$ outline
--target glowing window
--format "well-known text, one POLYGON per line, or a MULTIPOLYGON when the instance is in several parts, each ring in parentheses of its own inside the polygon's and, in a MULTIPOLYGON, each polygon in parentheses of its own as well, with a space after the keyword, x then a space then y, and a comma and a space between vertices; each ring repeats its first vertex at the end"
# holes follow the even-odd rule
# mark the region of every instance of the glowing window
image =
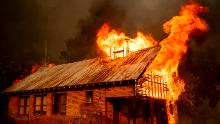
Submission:
POLYGON ((19 100, 19 107, 18 114, 28 114, 29 112, 29 107, 30 103, 29 105, 30 97, 26 96, 24 97, 20 97, 19 100))
POLYGON ((46 114, 47 101, 46 97, 47 99, 46 95, 42 95, 40 96, 36 96, 35 99, 35 114, 43 115, 46 114))

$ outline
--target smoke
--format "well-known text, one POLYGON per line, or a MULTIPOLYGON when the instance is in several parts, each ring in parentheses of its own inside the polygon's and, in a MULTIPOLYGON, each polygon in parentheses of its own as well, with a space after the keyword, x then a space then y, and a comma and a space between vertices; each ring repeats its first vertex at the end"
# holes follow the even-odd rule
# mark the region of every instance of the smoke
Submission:
MULTIPOLYGON (((10 82, 14 79, 27 67, 40 62, 43 56, 44 46, 44 40, 48 41, 48 54, 57 60, 59 60, 59 54, 62 49, 67 49, 61 52, 63 57, 69 61, 95 57, 99 54, 97 51, 97 47, 95 42, 96 38, 96 32, 104 22, 108 22, 111 26, 124 32, 131 36, 134 36, 136 31, 141 31, 147 33, 152 33, 153 37, 159 40, 163 39, 165 35, 162 30, 162 24, 173 16, 177 15, 179 8, 186 1, 184 0, 105 0, 94 0, 72 1, 48 0, 41 1, 37 0, 24 0, 20 1, 8 0, 2 0, 0 4, 0 41, 1 57, 0 61, 1 77, 0 82, 10 82)), ((211 106, 214 108, 219 108, 219 96, 220 54, 220 36, 220 10, 219 12, 220 1, 216 0, 199 0, 197 1, 209 8, 209 13, 203 17, 208 21, 210 28, 208 34, 204 37, 197 39, 191 44, 184 62, 180 68, 181 72, 187 72, 181 76, 187 81, 185 94, 180 97, 183 99, 185 108, 190 108, 191 106, 204 105, 211 106), (203 102, 205 98, 207 102, 203 102)), ((198 111, 193 111, 195 115, 198 111)))
POLYGON ((201 4, 203 4, 209 8, 209 13, 205 16, 204 17, 207 21, 209 25, 210 28, 208 33, 204 36, 203 37, 198 39, 194 39, 195 42, 192 42, 188 51, 187 55, 185 59, 186 59, 181 72, 188 72, 192 74, 192 76, 196 77, 196 79, 194 80, 190 79, 189 76, 185 75, 185 79, 189 78, 187 82, 189 82, 189 84, 188 88, 194 88, 194 93, 196 93, 197 103, 202 98, 208 97, 207 98, 209 99, 209 103, 211 107, 215 107, 217 103, 219 100, 219 90, 218 88, 220 84, 220 80, 219 76, 220 72, 220 54, 219 46, 220 48, 220 43, 218 42, 220 39, 218 36, 220 30, 220 24, 218 23, 220 19, 220 14, 218 10, 217 12, 217 8, 220 4, 220 2, 216 1, 216 2, 212 1, 208 2, 209 1, 203 1, 201 0, 201 4), (190 87, 189 87, 190 85, 194 85, 190 87))
POLYGON ((1 65, 8 65, 11 69, 1 66, 2 71, 0 82, 10 82, 20 76, 20 72, 29 68, 34 64, 42 62, 42 58, 44 58, 44 43, 47 39, 48 45, 48 54, 50 57, 50 62, 55 63, 61 63, 60 54, 61 50, 68 49, 62 52, 62 56, 67 60, 76 60, 96 57, 98 53, 95 41, 96 39, 95 35, 98 28, 105 22, 109 22, 114 28, 124 31, 132 36, 137 34, 133 32, 140 31, 151 33, 158 39, 162 39, 164 35, 162 31, 162 23, 177 13, 179 6, 184 2, 182 1, 170 0, 168 3, 163 0, 149 0, 151 1, 141 0, 137 1, 131 0, 95 0, 73 1, 47 0, 43 1, 35 0, 20 0, 18 1, 8 0, 0 2, 0 50, 1 48, 0 55, 1 55, 0 62, 1 65), (11 62, 19 66, 19 71, 14 72, 14 66, 11 62))
POLYGON ((141 0, 138 2, 132 0, 128 0, 124 1, 124 0, 119 1, 113 0, 93 0, 91 7, 89 10, 89 14, 87 17, 80 19, 76 28, 78 33, 74 36, 69 38, 65 41, 66 43, 67 50, 61 52, 61 57, 69 61, 95 57, 100 55, 100 51, 98 51, 98 47, 96 45, 96 34, 98 29, 105 23, 109 23, 111 27, 115 28, 124 32, 131 36, 135 36, 137 31, 154 34, 157 39, 162 39, 164 36, 162 29, 163 22, 167 20, 178 12, 178 9, 182 2, 173 0, 168 4, 162 0, 150 1, 141 0))
POLYGON ((107 22, 113 26, 118 27, 120 27, 125 16, 125 12, 114 3, 116 2, 108 0, 103 1, 101 0, 97 0, 92 2, 91 8, 89 10, 89 16, 80 20, 79 21, 77 27, 78 31, 75 37, 67 39, 66 43, 67 51, 62 51, 61 54, 64 58, 71 60, 71 61, 76 60, 94 57, 97 56, 97 51, 96 42, 96 33, 99 27, 106 22, 107 22))
MULTIPOLYGON (((167 2, 163 0, 148 0, 150 1, 142 0, 137 1, 131 0, 95 0, 73 1, 47 0, 43 1, 35 0, 30 1, 26 0, 18 1, 9 0, 5 1, 1 1, 0 14, 1 18, 0 22, 1 30, 0 37, 1 55, 9 56, 23 64, 30 61, 30 63, 39 63, 43 57, 44 45, 46 39, 48 43, 48 54, 50 57, 52 62, 62 62, 59 57, 62 50, 68 49, 64 42, 68 39, 75 39, 83 32, 82 28, 86 29, 81 25, 94 25, 98 28, 102 21, 104 22, 103 17, 107 21, 111 21, 112 25, 124 31, 132 36, 137 34, 133 32, 140 31, 148 33, 152 33, 156 39, 162 39, 164 35, 162 31, 162 23, 164 22, 177 13, 179 7, 183 2, 184 0, 177 1, 175 0, 171 0, 167 2), (100 22, 94 22, 97 18, 100 22), (100 15, 101 13, 107 17, 105 17, 100 15), (10 54, 8 51, 10 49, 10 54)), ((73 54, 71 58, 76 58, 74 60, 81 59, 95 56, 96 51, 89 47, 87 48, 83 48, 86 41, 77 41, 75 40, 73 45, 76 41, 75 50, 69 50, 73 53, 82 53, 82 55, 73 54)), ((89 39, 87 46, 92 44, 93 48, 95 45, 95 39, 89 39)), ((88 26, 87 32, 95 29, 90 27, 88 26)))
POLYGON ((135 32, 139 31, 152 34, 156 39, 160 40, 166 37, 163 32, 162 27, 164 22, 165 22, 175 15, 177 15, 178 11, 180 7, 184 2, 183 0, 175 1, 177 0, 169 0, 169 2, 162 0, 153 0, 155 1, 149 0, 139 0, 138 2, 131 0, 129 0, 125 2, 123 0, 118 3, 126 10, 126 19, 124 20, 123 27, 121 28, 125 29, 125 32, 127 32, 132 35, 136 35, 135 32))
POLYGON ((202 15, 207 21, 209 25, 209 32, 201 37, 194 39, 191 43, 186 56, 183 62, 179 68, 182 77, 186 83, 185 89, 185 93, 181 95, 180 100, 179 106, 180 120, 181 124, 215 124, 219 123, 220 109, 220 101, 219 103, 220 97, 220 65, 220 37, 218 36, 220 32, 220 23, 219 25, 220 17, 220 12, 218 7, 220 6, 220 1, 212 1, 198 0, 198 2, 207 7, 208 7, 209 11, 206 15, 202 15))

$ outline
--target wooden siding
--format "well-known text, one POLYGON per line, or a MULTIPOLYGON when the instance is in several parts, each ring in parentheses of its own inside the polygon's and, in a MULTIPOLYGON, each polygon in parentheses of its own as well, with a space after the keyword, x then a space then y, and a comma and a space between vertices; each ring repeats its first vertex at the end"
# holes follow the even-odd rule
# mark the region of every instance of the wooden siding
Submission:
POLYGON ((90 124, 88 123, 97 124, 105 124, 105 122, 110 122, 107 124, 112 124, 113 122, 113 105, 108 100, 107 102, 107 98, 118 97, 126 97, 133 96, 134 94, 134 90, 132 86, 124 86, 122 87, 116 87, 106 88, 94 89, 93 92, 93 103, 87 103, 86 100, 86 91, 88 90, 74 91, 67 91, 67 96, 66 115, 62 115, 60 114, 56 115, 52 114, 52 94, 54 93, 48 93, 47 96, 47 111, 46 115, 34 115, 34 99, 35 99, 34 95, 30 95, 30 110, 29 115, 17 115, 19 97, 17 96, 10 96, 9 99, 9 114, 16 122, 20 124, 30 122, 28 123, 36 124, 40 124, 38 123, 45 124, 58 123, 75 124, 79 124, 83 122, 83 124, 90 124))

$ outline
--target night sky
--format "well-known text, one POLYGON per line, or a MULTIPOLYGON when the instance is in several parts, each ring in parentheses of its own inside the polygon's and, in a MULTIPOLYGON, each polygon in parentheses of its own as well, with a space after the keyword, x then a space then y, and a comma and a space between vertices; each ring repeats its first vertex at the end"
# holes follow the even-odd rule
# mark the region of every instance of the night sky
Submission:
MULTIPOLYGON (((45 41, 48 41, 48 55, 51 63, 59 64, 65 62, 61 56, 61 52, 71 49, 73 53, 72 61, 76 61, 85 58, 90 58, 95 57, 96 50, 93 46, 95 43, 95 37, 94 35, 97 29, 104 21, 108 20, 112 26, 125 32, 132 37, 134 36, 136 31, 141 31, 147 33, 151 33, 155 39, 160 40, 167 36, 162 32, 162 24, 173 16, 177 15, 180 6, 184 4, 186 0, 138 0, 138 2, 135 0, 1 0, 0 3, 0 85, 1 89, 10 85, 14 79, 19 78, 28 74, 32 64, 41 64, 44 56, 44 49, 45 41), (69 39, 73 39, 71 43, 65 43, 69 39)), ((211 115, 215 115, 214 120, 220 121, 216 115, 220 115, 220 104, 218 104, 220 91, 220 45, 220 0, 197 0, 203 5, 207 6, 209 9, 209 13, 203 16, 208 22, 210 27, 209 32, 204 36, 198 39, 192 39, 196 42, 191 43, 187 54, 181 68, 181 69, 188 74, 181 74, 184 79, 190 78, 186 86, 188 87, 186 94, 182 99, 187 99, 187 91, 193 94, 196 99, 193 98, 196 104, 198 104, 206 106, 206 102, 203 104, 201 99, 208 99, 207 104, 218 109, 213 112, 211 109, 207 109, 203 107, 200 113, 208 113, 207 118, 211 117, 211 115)), ((196 118, 200 117, 195 113, 187 113, 196 118)))

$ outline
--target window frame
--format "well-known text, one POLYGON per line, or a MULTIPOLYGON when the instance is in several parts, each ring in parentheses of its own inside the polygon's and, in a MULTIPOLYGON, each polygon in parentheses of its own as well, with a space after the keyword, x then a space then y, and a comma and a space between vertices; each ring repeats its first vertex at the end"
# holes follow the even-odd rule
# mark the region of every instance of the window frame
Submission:
POLYGON ((86 103, 91 104, 93 103, 93 98, 94 94, 93 96, 93 90, 87 90, 86 93, 86 103), (91 97, 91 101, 90 99, 91 97))
POLYGON ((19 100, 18 109, 18 115, 28 115, 30 111, 29 112, 30 108, 30 96, 19 96, 19 100), (21 105, 21 99, 24 99, 24 105, 21 105), (23 114, 21 114, 21 108, 23 108, 23 114), (27 101, 29 100, 29 105, 27 101), (28 108, 29 109, 27 109, 27 108, 28 108), (28 110, 28 113, 27 111, 28 110))
POLYGON ((47 95, 46 94, 44 95, 35 95, 34 106, 34 114, 37 115, 46 115, 47 111, 47 95), (40 105, 36 105, 37 103, 36 99, 38 98, 36 97, 40 97, 40 105), (40 106, 40 111, 39 109, 40 113, 37 113, 36 111, 36 107, 39 106, 40 106), (44 103, 44 98, 45 96, 46 104, 44 104, 44 103), (45 113, 44 111, 44 107, 46 107, 45 113))
POLYGON ((52 94, 52 114, 66 114, 66 110, 67 106, 66 108, 67 102, 67 94, 65 93, 54 93, 56 94, 52 94), (58 103, 55 103, 55 100, 54 101, 55 97, 58 97, 56 99, 58 99, 58 103), (62 112, 62 107, 65 106, 65 112, 62 112), (65 99, 65 101, 63 104, 62 99, 62 95, 65 99), (59 108, 54 108, 57 107, 59 108), (56 110, 58 111, 55 111, 56 110))

